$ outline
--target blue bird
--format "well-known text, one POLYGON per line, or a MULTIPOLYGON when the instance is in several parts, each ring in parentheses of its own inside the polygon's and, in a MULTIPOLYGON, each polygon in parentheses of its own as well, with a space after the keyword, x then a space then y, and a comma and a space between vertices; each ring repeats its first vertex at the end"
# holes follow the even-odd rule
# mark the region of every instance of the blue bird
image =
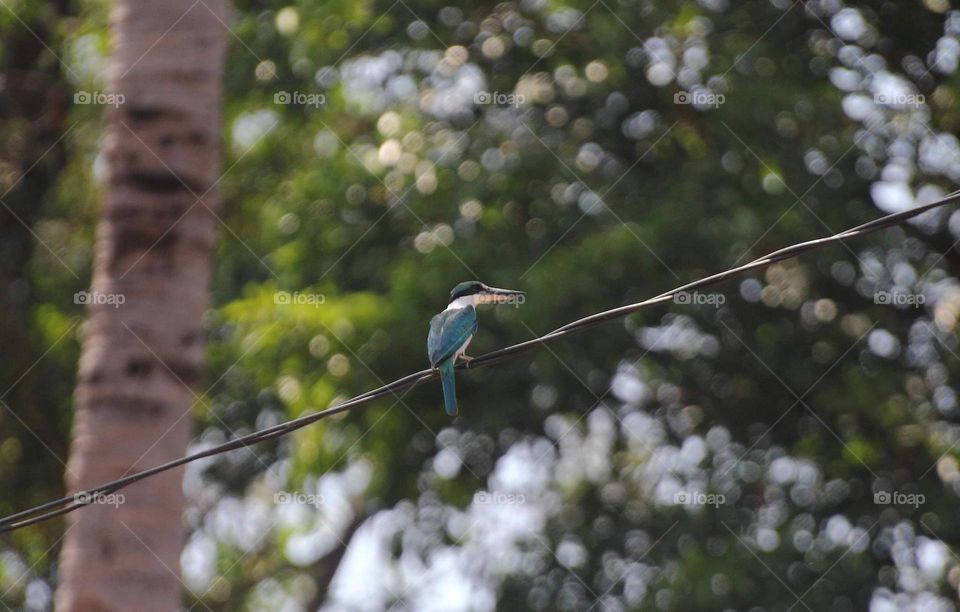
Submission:
POLYGON ((467 281, 459 284, 451 291, 449 303, 446 309, 431 319, 428 340, 428 354, 431 366, 439 371, 443 390, 445 409, 448 415, 453 416, 457 414, 454 367, 459 356, 468 362, 472 359, 465 355, 465 351, 478 327, 476 308, 478 304, 495 303, 522 303, 524 292, 490 287, 478 281, 467 281))

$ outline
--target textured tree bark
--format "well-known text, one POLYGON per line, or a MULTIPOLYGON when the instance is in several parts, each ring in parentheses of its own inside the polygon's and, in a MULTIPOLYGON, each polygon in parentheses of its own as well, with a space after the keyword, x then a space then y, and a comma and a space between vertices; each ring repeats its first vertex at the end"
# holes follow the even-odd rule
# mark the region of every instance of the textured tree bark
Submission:
MULTIPOLYGON (((66 479, 68 490, 76 491, 176 457, 184 453, 190 433, 190 411, 203 360, 201 318, 208 305, 208 288, 216 230, 216 183, 219 169, 221 81, 227 36, 227 0, 116 1, 111 14, 112 53, 108 78, 110 92, 123 95, 122 104, 106 107, 107 125, 103 151, 106 170, 105 197, 97 233, 91 300, 76 385, 72 443, 66 479)), ((179 575, 182 528, 182 471, 175 470, 129 487, 120 497, 91 505, 70 515, 61 556, 56 608, 62 611, 179 610, 182 586, 179 575)))

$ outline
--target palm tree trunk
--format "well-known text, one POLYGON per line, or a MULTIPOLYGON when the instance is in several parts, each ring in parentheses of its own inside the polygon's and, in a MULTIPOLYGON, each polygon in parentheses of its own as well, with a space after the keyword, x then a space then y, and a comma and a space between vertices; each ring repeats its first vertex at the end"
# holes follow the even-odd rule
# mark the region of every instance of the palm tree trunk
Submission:
MULTIPOLYGON (((106 172, 105 197, 97 233, 90 304, 76 386, 72 443, 66 478, 68 490, 76 491, 179 456, 186 450, 191 426, 189 415, 203 361, 201 318, 208 305, 208 288, 217 223, 215 186, 219 172, 221 79, 227 35, 227 0, 163 0, 116 0, 111 16, 112 52, 108 82, 118 106, 107 106, 107 131, 103 149, 106 172)), ((181 605, 180 556, 182 536, 182 471, 175 470, 134 485, 115 498, 102 500, 70 515, 61 556, 56 608, 62 611, 177 610, 181 605)))

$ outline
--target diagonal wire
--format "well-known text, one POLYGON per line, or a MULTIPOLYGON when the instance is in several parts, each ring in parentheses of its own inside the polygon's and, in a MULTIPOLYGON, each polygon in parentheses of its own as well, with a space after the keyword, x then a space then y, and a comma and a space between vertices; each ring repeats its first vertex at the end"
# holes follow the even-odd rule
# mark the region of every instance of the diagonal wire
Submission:
MULTIPOLYGON (((685 284, 643 301, 596 313, 566 324, 543 336, 508 346, 474 358, 467 364, 459 364, 456 368, 461 370, 490 366, 581 331, 634 313, 649 307, 671 302, 676 294, 719 284, 729 279, 842 241, 872 233, 898 224, 935 208, 960 203, 960 189, 935 202, 875 219, 833 235, 794 244, 775 251, 748 263, 685 284)), ((282 436, 329 416, 344 412, 392 394, 398 390, 418 386, 439 377, 437 370, 425 369, 410 374, 315 413, 310 414, 249 434, 228 442, 191 454, 72 495, 45 503, 0 519, 0 534, 63 515, 85 505, 84 501, 117 491, 133 483, 194 461, 282 436)))

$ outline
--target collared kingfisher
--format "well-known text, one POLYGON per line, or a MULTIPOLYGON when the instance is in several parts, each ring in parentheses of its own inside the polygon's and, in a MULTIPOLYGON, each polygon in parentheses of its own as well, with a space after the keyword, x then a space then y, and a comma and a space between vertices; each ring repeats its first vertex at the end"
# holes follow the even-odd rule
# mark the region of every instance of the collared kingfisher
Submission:
POLYGON ((478 327, 476 308, 478 304, 495 303, 520 303, 525 292, 490 287, 478 281, 468 281, 457 284, 451 292, 447 308, 431 319, 428 340, 428 354, 431 366, 439 371, 442 385, 446 413, 451 416, 457 415, 454 367, 458 358, 462 358, 468 363, 472 359, 464 354, 478 327))

